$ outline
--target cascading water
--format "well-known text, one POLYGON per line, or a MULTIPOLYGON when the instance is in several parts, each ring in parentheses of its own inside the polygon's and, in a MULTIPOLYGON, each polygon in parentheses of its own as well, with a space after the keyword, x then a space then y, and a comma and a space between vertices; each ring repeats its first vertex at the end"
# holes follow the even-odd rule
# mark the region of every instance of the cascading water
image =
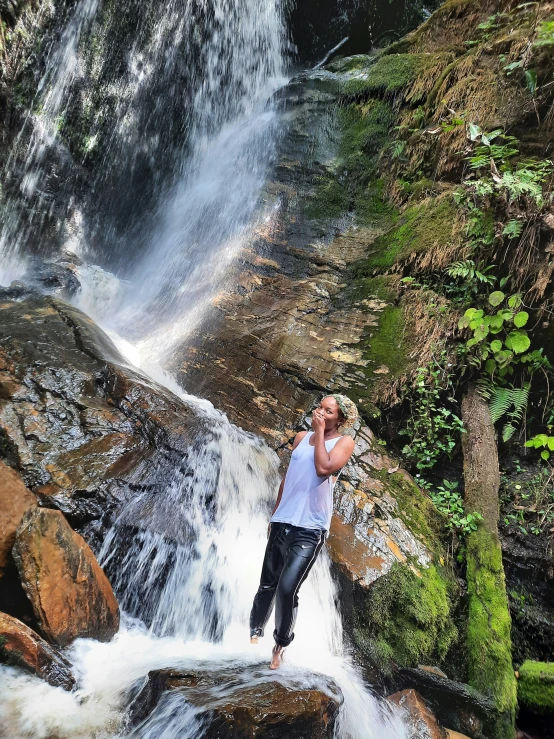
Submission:
MULTIPOLYGON (((174 0, 161 8, 155 29, 137 28, 148 39, 132 48, 127 57, 128 72, 115 87, 114 125, 89 199, 81 203, 82 228, 71 232, 71 244, 86 260, 80 271, 83 288, 76 301, 114 336, 131 361, 137 360, 179 395, 183 392, 159 369, 160 358, 198 319, 223 280, 226 266, 251 237, 256 223, 269 216, 258 204, 279 133, 279 116, 267 101, 283 81, 284 29, 279 0, 216 0, 200 2, 174 0), (174 96, 179 92, 170 79, 176 72, 176 59, 189 37, 195 53, 188 85, 187 137, 180 147, 181 158, 165 178, 159 170, 148 213, 134 213, 141 226, 118 230, 107 215, 105 223, 91 203, 108 181, 119 181, 111 169, 121 165, 131 179, 138 155, 133 150, 147 147, 154 160, 158 152, 154 130, 145 123, 145 108, 158 122, 163 119, 165 97, 158 88, 165 82, 174 96)), ((176 470, 162 497, 143 493, 126 506, 105 539, 99 558, 115 587, 123 612, 121 631, 108 645, 81 639, 68 651, 81 687, 72 695, 9 668, 1 668, 0 713, 10 739, 126 737, 121 721, 136 686, 154 668, 232 668, 247 681, 257 679, 250 669, 268 662, 270 639, 253 646, 248 643, 247 617, 259 577, 269 510, 277 489, 277 457, 260 440, 236 428, 207 403, 189 398, 209 418, 211 435, 186 463, 193 477, 176 470)), ((335 677, 345 697, 337 733, 339 739, 396 739, 405 736, 401 721, 369 693, 344 650, 341 621, 327 557, 323 553, 302 589, 296 640, 277 678, 287 684, 314 686, 312 670, 335 677)), ((79 37, 93 28, 96 0, 81 0, 52 59, 68 60, 56 76, 49 65, 39 93, 52 122, 68 107, 79 65, 79 37)), ((132 735, 144 739, 189 739, 203 735, 197 709, 171 694, 132 735)), ((39 183, 48 176, 48 149, 59 145, 55 128, 39 127, 35 114, 30 146, 23 169, 27 197, 41 197, 39 183)), ((37 223, 25 219, 25 208, 14 208, 2 235, 4 254, 11 253, 10 266, 25 261, 23 238, 14 238, 23 223, 29 234, 37 223)))

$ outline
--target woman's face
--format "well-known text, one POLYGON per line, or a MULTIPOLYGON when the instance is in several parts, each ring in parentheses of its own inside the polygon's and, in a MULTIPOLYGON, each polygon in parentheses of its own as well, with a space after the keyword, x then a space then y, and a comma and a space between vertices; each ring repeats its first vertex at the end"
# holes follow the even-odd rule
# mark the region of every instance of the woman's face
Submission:
POLYGON ((319 406, 319 410, 322 412, 325 423, 326 429, 332 429, 337 428, 342 420, 342 415, 337 401, 331 396, 323 398, 319 406))

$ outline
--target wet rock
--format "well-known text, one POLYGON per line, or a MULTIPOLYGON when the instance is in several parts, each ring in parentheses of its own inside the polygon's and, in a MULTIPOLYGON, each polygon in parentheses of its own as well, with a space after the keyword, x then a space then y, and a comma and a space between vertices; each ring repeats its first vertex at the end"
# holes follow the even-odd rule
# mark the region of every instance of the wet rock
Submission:
POLYGON ((414 669, 400 669, 396 679, 398 687, 404 690, 411 688, 421 695, 431 709, 441 725, 450 727, 456 731, 473 738, 492 735, 498 714, 494 705, 493 701, 468 685, 442 677, 424 670, 414 669))
POLYGON ((60 686, 70 691, 75 685, 75 680, 71 672, 71 666, 55 649, 31 629, 21 622, 4 613, 0 613, 0 662, 19 667, 36 675, 54 686, 60 686))
POLYGON ((217 739, 223 736, 233 739, 275 739, 285 736, 289 739, 331 739, 342 698, 339 687, 332 681, 321 675, 312 675, 314 688, 274 679, 268 680, 267 669, 245 669, 239 670, 222 670, 215 672, 161 670, 150 672, 148 682, 134 702, 135 707, 131 720, 134 725, 146 719, 154 711, 164 692, 181 693, 187 702, 198 708, 198 716, 204 720, 204 736, 208 739, 217 739))
POLYGON ((25 512, 37 504, 36 498, 25 486, 19 474, 0 460, 0 509, 1 513, 0 522, 0 579, 4 574, 11 560, 11 551, 14 544, 16 531, 25 512))
POLYGON ((554 566, 550 541, 547 537, 525 534, 515 528, 501 527, 500 532, 503 560, 512 619, 512 637, 515 663, 521 663, 527 659, 543 661, 554 661, 554 566))
POLYGON ((95 558, 91 550, 82 537, 71 529, 61 512, 47 509, 33 508, 25 514, 16 535, 13 554, 26 594, 31 602, 42 632, 51 640, 62 647, 79 637, 87 637, 107 641, 117 632, 119 625, 119 608, 110 584, 95 558))
POLYGON ((407 728, 407 736, 411 739, 446 739, 446 732, 439 725, 435 717, 426 705, 420 695, 412 689, 408 689, 389 696, 388 700, 398 706, 404 711, 405 719, 405 724, 407 728))
POLYGON ((164 490, 165 481, 179 469, 186 473, 189 449, 210 436, 207 424, 196 412, 171 393, 129 367, 110 339, 82 312, 52 297, 32 297, 19 302, 2 300, 0 309, 0 455, 19 471, 27 488, 37 496, 41 505, 59 508, 73 525, 82 527, 92 521, 106 527, 116 506, 141 490, 150 490, 154 495, 164 490))

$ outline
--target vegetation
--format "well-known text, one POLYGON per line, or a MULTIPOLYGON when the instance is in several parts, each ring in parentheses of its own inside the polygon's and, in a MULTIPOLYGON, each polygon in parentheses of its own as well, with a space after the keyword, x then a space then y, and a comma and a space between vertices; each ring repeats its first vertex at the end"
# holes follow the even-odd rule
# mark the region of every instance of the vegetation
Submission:
POLYGON ((517 685, 517 689, 519 701, 525 705, 540 713, 554 713, 554 663, 536 662, 528 660, 519 668, 519 677, 517 685))
POLYGON ((427 569, 419 571, 401 564, 395 564, 388 574, 374 583, 368 594, 361 621, 356 626, 355 637, 358 644, 374 663, 391 670, 392 665, 408 666, 442 660, 457 637, 457 631, 452 618, 453 599, 456 591, 440 567, 431 566, 427 569))
POLYGON ((511 653, 511 622, 506 594, 500 542, 494 534, 481 527, 467 538, 467 575, 469 606, 466 637, 469 660, 469 681, 471 685, 494 699, 498 711, 505 716, 505 721, 501 721, 497 736, 502 737, 511 735, 507 727, 513 726, 516 706, 516 686, 511 653))

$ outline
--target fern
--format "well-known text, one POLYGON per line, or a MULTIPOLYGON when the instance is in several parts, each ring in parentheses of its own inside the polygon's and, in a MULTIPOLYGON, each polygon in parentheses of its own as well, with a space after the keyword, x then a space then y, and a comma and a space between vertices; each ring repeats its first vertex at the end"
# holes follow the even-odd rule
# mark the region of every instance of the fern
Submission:
POLYGON ((495 386, 489 400, 489 406, 492 422, 495 423, 504 416, 508 414, 513 404, 512 397, 512 392, 510 388, 495 386))
POLYGON ((525 415, 528 404, 530 384, 525 382, 521 388, 497 386, 488 379, 481 379, 477 385, 478 391, 483 398, 487 399, 492 422, 497 423, 501 418, 506 417, 506 421, 502 430, 502 438, 505 443, 512 437, 525 415))

